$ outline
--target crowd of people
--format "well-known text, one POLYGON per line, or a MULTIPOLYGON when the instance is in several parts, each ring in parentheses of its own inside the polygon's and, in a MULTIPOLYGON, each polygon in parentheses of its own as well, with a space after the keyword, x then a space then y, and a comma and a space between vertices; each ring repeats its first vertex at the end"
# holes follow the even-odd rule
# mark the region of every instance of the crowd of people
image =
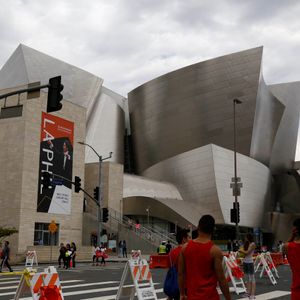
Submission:
MULTIPOLYGON (((180 300, 188 299, 191 300, 206 299, 215 300, 220 299, 217 289, 218 284, 226 300, 230 300, 231 298, 227 281, 225 277, 222 265, 223 258, 223 254, 220 248, 213 243, 211 239, 214 231, 215 221, 213 217, 209 215, 204 215, 199 221, 197 233, 192 240, 188 229, 178 230, 177 237, 178 246, 170 251, 169 255, 171 268, 174 266, 178 274, 178 287, 175 284, 171 294, 169 287, 164 289, 169 299, 180 300)), ((293 224, 292 234, 287 243, 279 242, 279 248, 283 256, 287 256, 292 272, 291 300, 296 300, 300 299, 300 219, 296 219, 293 224)), ((240 244, 237 240, 227 245, 227 251, 238 251, 243 258, 243 267, 244 279, 246 283, 246 291, 245 298, 252 299, 256 299, 255 295, 256 285, 255 280, 253 255, 257 248, 252 234, 247 234, 244 242, 240 244)), ((166 251, 166 245, 164 241, 159 247, 162 252, 166 251)), ((170 275, 168 271, 167 277, 170 275)))
MULTIPOLYGON (((226 300, 230 300, 231 298, 227 281, 225 277, 222 264, 223 258, 223 253, 219 247, 215 245, 212 241, 215 225, 215 221, 213 217, 209 215, 205 215, 200 218, 198 225, 197 232, 193 231, 191 239, 190 233, 190 229, 182 229, 177 232, 176 239, 179 245, 172 249, 170 241, 162 241, 157 250, 159 255, 169 255, 171 268, 174 267, 178 275, 176 293, 171 296, 166 293, 169 296, 168 299, 181 300, 187 299, 191 300, 206 299, 215 300, 220 299, 217 289, 218 284, 226 300)), ((289 262, 292 273, 291 300, 300 300, 300 218, 294 221, 291 236, 286 243, 279 241, 278 245, 278 251, 282 253, 283 258, 287 257, 289 262)), ((227 245, 228 252, 236 250, 243 259, 243 267, 244 279, 246 283, 246 292, 245 296, 250 299, 255 299, 255 292, 256 288, 253 255, 257 248, 252 234, 247 234, 243 243, 236 241, 229 241, 227 245)), ((59 248, 58 267, 67 269, 76 267, 76 244, 73 242, 65 245, 61 243, 59 248)), ((99 258, 101 259, 100 264, 105 266, 107 256, 105 243, 101 243, 100 246, 95 245, 93 251, 93 265, 99 265, 99 258)), ((9 241, 5 241, 2 249, 0 271, 0 273, 5 265, 11 273, 13 271, 9 263, 10 253, 9 241)), ((120 240, 119 245, 119 256, 127 257, 127 246, 125 240, 120 240)))

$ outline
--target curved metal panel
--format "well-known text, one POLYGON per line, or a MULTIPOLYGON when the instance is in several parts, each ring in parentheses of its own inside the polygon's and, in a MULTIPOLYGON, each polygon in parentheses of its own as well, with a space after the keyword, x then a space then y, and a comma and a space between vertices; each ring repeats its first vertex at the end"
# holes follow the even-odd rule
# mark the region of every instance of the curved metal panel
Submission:
POLYGON ((261 76, 257 97, 255 117, 253 131, 250 154, 251 157, 263 163, 268 167, 270 162, 275 138, 285 109, 285 105, 284 105, 275 97, 271 93, 265 83, 261 76))
POLYGON ((295 155, 297 144, 297 140, 299 125, 300 99, 300 82, 291 82, 293 83, 288 83, 273 85, 269 86, 271 91, 286 107, 279 126, 274 143, 270 163, 270 168, 272 172, 277 174, 283 171, 285 171, 293 168, 293 166, 295 159, 295 155))
MULTIPOLYGON (((232 207, 234 199, 230 185, 231 179, 234 175, 233 166, 233 152, 215 145, 208 145, 203 147, 189 151, 166 160, 155 165, 144 171, 143 175, 149 178, 167 181, 175 185, 178 189, 184 200, 185 206, 197 207, 198 219, 204 214, 212 214, 215 218, 217 223, 222 224, 230 224, 230 210, 232 207)), ((238 172, 238 176, 242 178, 243 186, 239 199, 241 210, 241 221, 240 225, 252 227, 261 227, 264 210, 270 189, 271 175, 267 167, 251 158, 240 154, 237 155, 238 172)), ((172 210, 177 206, 177 201, 173 201, 172 210)))
POLYGON ((249 155, 259 79, 261 67, 262 47, 259 47, 192 65, 161 76, 131 91, 128 96, 131 127, 136 158, 137 171, 140 172, 163 160, 184 152, 212 143, 216 144, 229 149, 233 149, 233 113, 232 102, 233 98, 238 97, 243 101, 243 106, 238 108, 238 117, 237 121, 241 138, 238 150, 242 154, 249 155))
MULTIPOLYGON (((123 110, 112 98, 110 94, 106 93, 101 93, 98 99, 97 99, 88 123, 86 138, 86 143, 92 145, 99 154, 99 155, 108 156, 109 152, 113 152, 112 158, 108 161, 124 164, 124 144, 125 122, 125 114, 123 110)), ((87 148, 86 151, 86 163, 97 162, 98 158, 91 149, 87 148)))

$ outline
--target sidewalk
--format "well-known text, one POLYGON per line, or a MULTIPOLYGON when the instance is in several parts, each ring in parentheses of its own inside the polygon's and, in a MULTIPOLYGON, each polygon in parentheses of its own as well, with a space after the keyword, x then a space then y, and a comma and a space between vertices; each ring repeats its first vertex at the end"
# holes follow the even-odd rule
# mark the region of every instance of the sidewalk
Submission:
MULTIPOLYGON (((129 254, 127 258, 119 257, 116 255, 110 255, 106 260, 106 262, 119 263, 125 263, 129 260, 130 256, 129 254)), ((57 264, 57 260, 53 259, 51 263, 49 262, 51 261, 45 262, 39 262, 39 265, 46 265, 57 264)), ((76 263, 92 263, 92 261, 90 260, 76 260, 76 263)), ((146 259, 149 263, 150 257, 149 253, 148 255, 142 255, 142 259, 146 259)), ((25 262, 20 262, 22 263, 18 263, 11 266, 24 266, 25 264, 25 262)))

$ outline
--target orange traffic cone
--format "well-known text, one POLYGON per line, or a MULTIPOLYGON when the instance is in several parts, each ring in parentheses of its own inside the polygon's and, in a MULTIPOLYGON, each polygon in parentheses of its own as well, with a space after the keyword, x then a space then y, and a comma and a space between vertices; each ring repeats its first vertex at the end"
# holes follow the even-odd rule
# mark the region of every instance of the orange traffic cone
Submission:
POLYGON ((285 265, 289 265, 289 264, 286 254, 284 257, 283 264, 285 265))

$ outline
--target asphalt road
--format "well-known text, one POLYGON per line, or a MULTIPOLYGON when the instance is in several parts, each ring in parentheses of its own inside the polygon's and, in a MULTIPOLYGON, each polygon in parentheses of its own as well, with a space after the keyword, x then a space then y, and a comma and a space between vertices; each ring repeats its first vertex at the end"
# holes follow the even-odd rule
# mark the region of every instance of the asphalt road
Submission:
MULTIPOLYGON (((109 263, 104 267, 98 267, 87 264, 80 264, 74 269, 67 270, 59 269, 59 277, 61 281, 65 300, 77 300, 81 299, 88 300, 106 300, 115 299, 122 275, 125 263, 109 263)), ((273 286, 268 278, 260 278, 256 273, 257 285, 257 293, 256 300, 281 299, 285 300, 290 299, 289 292, 291 278, 291 274, 288 266, 280 266, 278 269, 280 277, 278 281, 277 285, 273 286)), ((6 300, 13 299, 20 279, 19 275, 2 275, 0 277, 0 300, 6 300)), ((162 290, 166 271, 167 270, 161 269, 152 270, 152 275, 158 299, 167 299, 162 290)), ((232 299, 244 299, 242 295, 236 295, 232 290, 232 299)), ((31 300, 30 293, 23 294, 21 299, 31 300)), ((16 267, 13 269, 18 270, 24 269, 21 267, 16 267)), ((131 283, 127 280, 126 285, 131 283)))

